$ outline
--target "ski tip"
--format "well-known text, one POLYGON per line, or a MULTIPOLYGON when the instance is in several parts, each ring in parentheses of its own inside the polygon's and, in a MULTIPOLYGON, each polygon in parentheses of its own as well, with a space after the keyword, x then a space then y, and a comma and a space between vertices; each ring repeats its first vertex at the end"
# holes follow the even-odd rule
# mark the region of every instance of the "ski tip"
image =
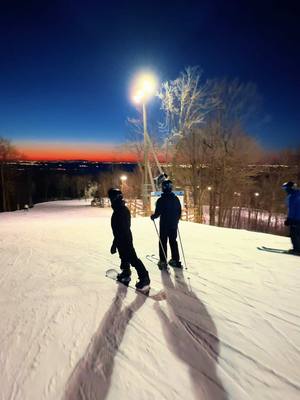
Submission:
POLYGON ((167 299, 166 291, 162 290, 161 291, 150 296, 149 297, 154 300, 157 301, 163 301, 167 299))

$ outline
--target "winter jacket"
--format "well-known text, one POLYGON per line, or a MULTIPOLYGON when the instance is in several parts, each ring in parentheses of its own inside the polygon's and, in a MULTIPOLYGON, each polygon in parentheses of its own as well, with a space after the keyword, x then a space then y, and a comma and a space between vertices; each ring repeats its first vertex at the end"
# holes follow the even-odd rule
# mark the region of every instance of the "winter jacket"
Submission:
POLYGON ((160 217, 160 228, 177 229, 178 223, 181 216, 181 205, 179 200, 177 196, 172 192, 170 193, 162 193, 161 197, 157 200, 156 205, 155 213, 153 214, 153 218, 157 218, 160 217))
POLYGON ((290 222, 300 224, 300 191, 298 190, 293 190, 287 197, 288 212, 288 216, 287 217, 290 222))
POLYGON ((130 227, 131 225, 131 217, 129 209, 125 206, 125 202, 122 200, 117 200, 112 204, 113 212, 111 219, 111 225, 114 237, 114 241, 113 243, 118 249, 125 248, 132 244, 132 235, 130 227))

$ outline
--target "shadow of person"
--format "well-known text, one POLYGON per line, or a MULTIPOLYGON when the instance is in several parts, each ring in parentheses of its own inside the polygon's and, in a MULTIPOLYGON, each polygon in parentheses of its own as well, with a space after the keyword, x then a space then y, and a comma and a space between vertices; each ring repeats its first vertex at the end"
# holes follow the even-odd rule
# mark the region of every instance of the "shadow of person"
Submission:
MULTIPOLYGON (((167 344, 170 350, 181 360, 188 366, 194 393, 194 399, 209 400, 228 400, 227 394, 217 373, 217 365, 219 346, 216 327, 205 306, 189 288, 184 278, 182 270, 176 270, 174 284, 170 275, 163 270, 161 276, 163 285, 166 292, 167 305, 170 312, 168 316, 160 307, 158 303, 154 305, 161 320, 167 344)), ((191 399, 191 397, 187 396, 185 397, 191 399)))
POLYGON ((126 327, 136 311, 145 303, 147 297, 139 293, 134 301, 122 310, 122 304, 127 292, 128 288, 122 284, 118 284, 117 292, 110 307, 96 332, 92 338, 85 354, 77 364, 67 383, 63 400, 80 400, 84 399, 93 400, 105 400, 110 387, 112 374, 114 365, 114 358, 123 339, 126 327))

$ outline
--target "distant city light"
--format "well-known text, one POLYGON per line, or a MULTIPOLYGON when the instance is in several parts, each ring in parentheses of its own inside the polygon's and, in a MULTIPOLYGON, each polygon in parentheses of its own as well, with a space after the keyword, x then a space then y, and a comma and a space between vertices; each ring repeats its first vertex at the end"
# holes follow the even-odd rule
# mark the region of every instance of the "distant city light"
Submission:
POLYGON ((124 182, 127 180, 127 176, 126 175, 122 175, 120 178, 121 181, 124 182))
POLYGON ((211 185, 210 187, 209 185, 207 188, 208 191, 211 191, 212 189, 211 185))
POLYGON ((257 198, 260 194, 259 192, 255 192, 254 194, 257 198))

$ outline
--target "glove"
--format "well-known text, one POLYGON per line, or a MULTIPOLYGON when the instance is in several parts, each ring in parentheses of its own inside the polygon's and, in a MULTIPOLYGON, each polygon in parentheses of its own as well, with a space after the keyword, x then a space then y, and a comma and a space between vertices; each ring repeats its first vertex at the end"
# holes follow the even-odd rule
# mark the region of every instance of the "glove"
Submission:
POLYGON ((289 218, 288 218, 284 221, 284 225, 286 226, 290 226, 291 222, 289 218))
POLYGON ((154 214, 153 213, 150 217, 153 222, 155 218, 154 214))
POLYGON ((115 245, 116 244, 112 244, 110 251, 111 254, 115 254, 117 250, 117 249, 115 245))

